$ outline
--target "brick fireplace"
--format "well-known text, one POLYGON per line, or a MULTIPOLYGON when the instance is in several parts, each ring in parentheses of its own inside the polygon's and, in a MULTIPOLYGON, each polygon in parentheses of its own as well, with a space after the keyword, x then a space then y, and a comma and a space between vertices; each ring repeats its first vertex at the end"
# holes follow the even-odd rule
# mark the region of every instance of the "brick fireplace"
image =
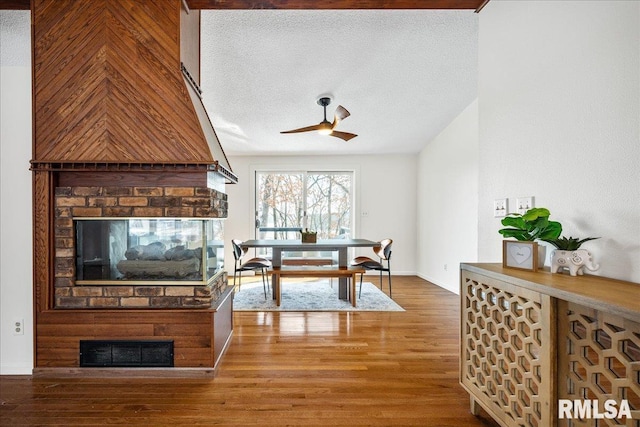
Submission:
POLYGON ((200 285, 165 284, 161 285, 147 284, 137 284, 78 286, 75 281, 76 273, 76 244, 74 218, 227 218, 227 195, 214 189, 193 187, 146 187, 124 186, 119 187, 56 187, 55 192, 55 308, 208 308, 221 296, 227 283, 226 274, 222 271, 208 283, 200 285))
POLYGON ((207 225, 227 217, 226 184, 237 182, 204 107, 200 87, 200 13, 181 0, 105 0, 85 3, 74 0, 32 0, 33 92, 33 218, 35 373, 43 374, 63 372, 81 375, 94 368, 80 368, 80 343, 90 341, 127 342, 172 341, 174 365, 183 374, 190 369, 199 373, 212 374, 232 336, 232 311, 233 293, 222 266, 213 273, 203 267, 209 263, 208 245, 201 244, 201 282, 166 279, 125 280, 127 275, 106 280, 79 280, 76 275, 79 259, 78 222, 120 221, 201 222, 204 236, 207 225))

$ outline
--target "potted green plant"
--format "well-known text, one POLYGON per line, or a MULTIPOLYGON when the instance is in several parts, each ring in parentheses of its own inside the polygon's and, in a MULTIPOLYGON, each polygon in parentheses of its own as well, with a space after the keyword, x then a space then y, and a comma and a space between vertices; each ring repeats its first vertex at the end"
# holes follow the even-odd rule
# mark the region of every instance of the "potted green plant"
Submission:
MULTIPOLYGON (((520 241, 527 241, 534 242, 539 239, 543 241, 557 239, 560 235, 562 231, 562 226, 558 221, 549 221, 550 211, 546 208, 532 208, 523 214, 515 213, 511 213, 501 220, 502 225, 506 227, 499 230, 499 233, 505 238, 514 238, 520 241)), ((546 256, 546 247, 541 245, 538 249, 538 266, 543 267, 546 256)))
POLYGON ((585 249, 580 248, 583 243, 592 240, 598 239, 598 237, 590 237, 582 239, 575 238, 571 237, 563 237, 552 239, 542 239, 557 248, 552 252, 551 261, 551 272, 554 273, 567 269, 571 276, 583 275, 585 267, 591 271, 596 271, 600 266, 594 263, 590 252, 585 249))
POLYGON ((590 237, 582 239, 575 238, 571 237, 565 237, 564 236, 554 239, 541 239, 551 244, 556 248, 560 250, 573 251, 579 249, 581 245, 585 242, 592 240, 598 239, 600 237, 590 237))
POLYGON ((550 211, 545 208, 531 208, 525 214, 511 213, 501 220, 503 226, 508 227, 498 230, 505 238, 514 238, 520 241, 553 240, 558 238, 562 231, 562 226, 558 221, 549 221, 550 211))

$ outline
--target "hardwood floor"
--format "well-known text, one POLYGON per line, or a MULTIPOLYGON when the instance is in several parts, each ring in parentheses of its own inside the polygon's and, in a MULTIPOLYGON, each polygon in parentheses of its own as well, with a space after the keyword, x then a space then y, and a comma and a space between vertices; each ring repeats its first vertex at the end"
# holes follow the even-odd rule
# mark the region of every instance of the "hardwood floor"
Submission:
POLYGON ((26 376, 0 376, 0 425, 173 425, 261 425, 401 426, 496 426, 485 413, 476 418, 469 413, 469 398, 458 382, 458 350, 459 300, 457 296, 416 277, 395 276, 392 281, 394 298, 407 312, 359 312, 355 313, 305 312, 294 313, 254 312, 234 313, 234 337, 215 379, 73 378, 42 378, 26 376))

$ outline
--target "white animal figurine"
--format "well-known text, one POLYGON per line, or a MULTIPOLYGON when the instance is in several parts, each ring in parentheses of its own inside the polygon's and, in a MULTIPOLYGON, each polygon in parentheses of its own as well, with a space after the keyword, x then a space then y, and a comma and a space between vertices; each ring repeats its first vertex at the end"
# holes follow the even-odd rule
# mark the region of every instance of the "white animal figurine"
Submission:
POLYGON ((573 251, 563 250, 555 250, 552 252, 551 267, 551 272, 556 273, 561 269, 568 269, 571 276, 583 275, 585 266, 589 271, 595 271, 599 269, 599 265, 595 264, 593 261, 591 253, 584 249, 578 249, 573 251))

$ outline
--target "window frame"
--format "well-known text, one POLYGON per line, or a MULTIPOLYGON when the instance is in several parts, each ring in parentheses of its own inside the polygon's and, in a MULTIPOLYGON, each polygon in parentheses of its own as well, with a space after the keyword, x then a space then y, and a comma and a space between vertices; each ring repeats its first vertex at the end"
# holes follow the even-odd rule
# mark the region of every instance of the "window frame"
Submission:
POLYGON ((303 172, 322 173, 351 173, 352 185, 351 203, 352 209, 351 229, 350 238, 358 238, 360 231, 360 223, 359 219, 361 190, 360 185, 360 165, 336 165, 332 167, 319 167, 316 165, 297 165, 293 168, 291 164, 282 164, 268 165, 264 165, 250 165, 249 169, 251 180, 249 187, 252 213, 249 216, 249 222, 247 225, 248 235, 258 238, 255 221, 257 217, 257 181, 258 173, 299 173, 303 172))
POLYGON ((297 175, 301 177, 302 184, 302 193, 301 197, 302 211, 302 223, 291 227, 309 228, 309 211, 308 200, 309 177, 315 175, 325 176, 338 175, 347 175, 350 179, 350 192, 349 196, 350 220, 348 226, 351 234, 355 228, 355 195, 356 191, 355 174, 354 170, 338 170, 334 169, 320 170, 316 168, 306 170, 285 168, 281 170, 266 170, 256 169, 253 173, 253 183, 252 187, 253 201, 253 233, 255 238, 259 238, 257 225, 258 221, 258 207, 260 196, 258 193, 258 182, 260 175, 272 174, 283 175, 297 175))

